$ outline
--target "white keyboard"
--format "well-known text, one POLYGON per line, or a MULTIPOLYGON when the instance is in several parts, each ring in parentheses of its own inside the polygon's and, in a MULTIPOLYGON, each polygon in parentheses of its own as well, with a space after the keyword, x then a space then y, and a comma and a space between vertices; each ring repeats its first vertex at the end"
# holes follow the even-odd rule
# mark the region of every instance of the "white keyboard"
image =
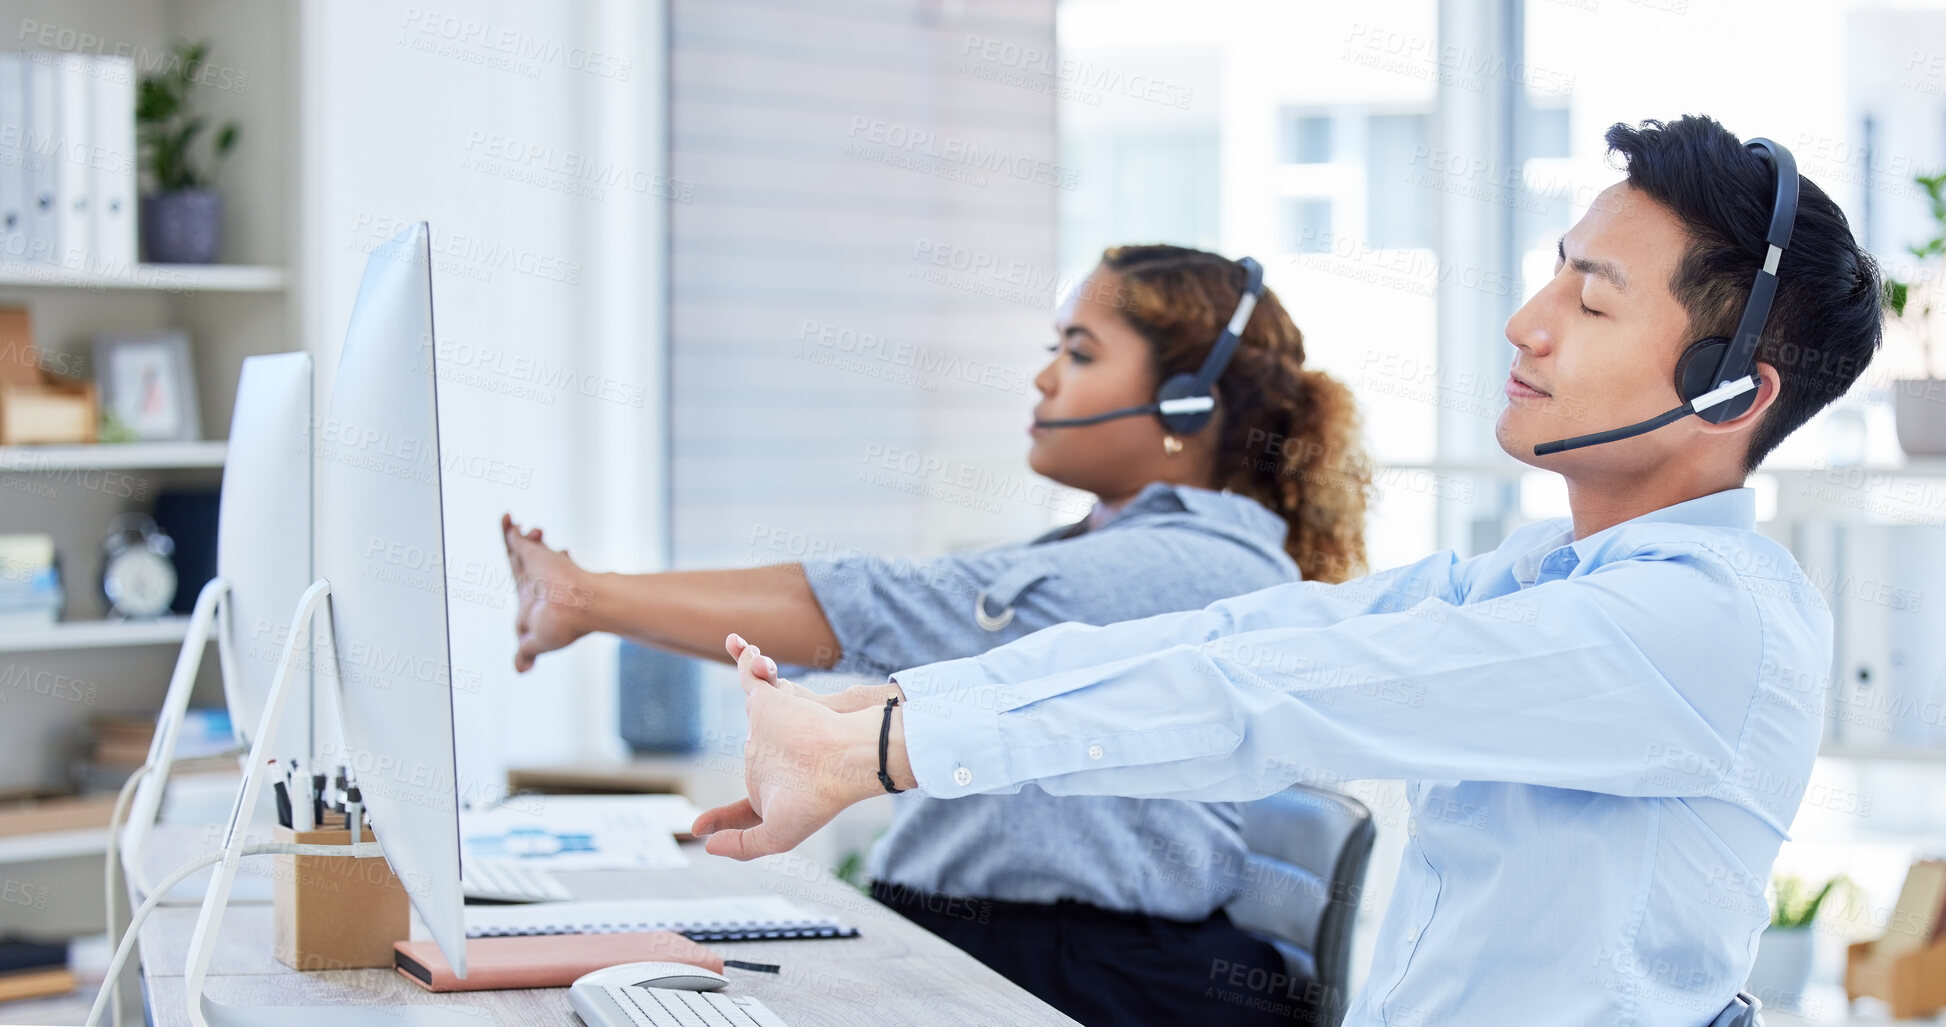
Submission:
POLYGON ((758 999, 747 996, 731 996, 718 992, 703 992, 634 986, 578 985, 570 988, 570 1003, 588 1027, 788 1027, 758 999))
POLYGON ((465 897, 504 902, 535 902, 568 901, 573 897, 554 875, 543 869, 514 860, 473 859, 465 861, 462 888, 465 897))

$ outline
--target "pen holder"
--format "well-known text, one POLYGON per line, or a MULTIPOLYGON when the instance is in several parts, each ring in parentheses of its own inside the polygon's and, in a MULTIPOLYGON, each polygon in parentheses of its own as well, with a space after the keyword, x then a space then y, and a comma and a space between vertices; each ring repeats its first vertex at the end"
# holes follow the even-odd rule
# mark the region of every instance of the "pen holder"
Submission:
MULTIPOLYGON (((276 855, 274 861, 273 955, 281 962, 299 971, 393 967, 393 943, 409 939, 409 901, 403 886, 385 859, 324 856, 276 855)), ((274 834, 278 842, 347 845, 350 837, 349 829, 339 828, 299 832, 279 826, 274 834)), ((363 829, 362 841, 374 841, 372 831, 363 829)))

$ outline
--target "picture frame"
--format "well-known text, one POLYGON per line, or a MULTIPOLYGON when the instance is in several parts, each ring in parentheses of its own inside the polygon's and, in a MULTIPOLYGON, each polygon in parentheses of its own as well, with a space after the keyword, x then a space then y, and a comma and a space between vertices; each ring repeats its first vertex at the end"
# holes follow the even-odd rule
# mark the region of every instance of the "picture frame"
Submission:
POLYGON ((147 331, 97 334, 94 344, 95 377, 100 390, 104 418, 112 415, 129 438, 140 441, 193 441, 201 438, 198 398, 188 335, 181 330, 166 329, 147 331))

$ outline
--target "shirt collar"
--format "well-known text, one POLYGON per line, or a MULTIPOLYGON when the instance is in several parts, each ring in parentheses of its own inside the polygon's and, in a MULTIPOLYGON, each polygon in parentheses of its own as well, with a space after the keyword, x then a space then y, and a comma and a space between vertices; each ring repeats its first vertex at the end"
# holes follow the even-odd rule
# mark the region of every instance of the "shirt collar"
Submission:
POLYGON ((1227 525, 1280 550, 1289 527, 1285 520, 1252 498, 1226 490, 1218 491, 1164 482, 1151 482, 1126 503, 1121 510, 1094 530, 1106 529, 1145 516, 1187 513, 1227 525))
POLYGON ((1624 528, 1647 523, 1671 523, 1755 530, 1755 491, 1747 487, 1739 487, 1701 496, 1640 515, 1580 539, 1572 538, 1572 518, 1555 519, 1558 530, 1516 559, 1510 570, 1523 587, 1531 587, 1544 572, 1551 577, 1564 576, 1583 560, 1597 553, 1603 544, 1624 528))

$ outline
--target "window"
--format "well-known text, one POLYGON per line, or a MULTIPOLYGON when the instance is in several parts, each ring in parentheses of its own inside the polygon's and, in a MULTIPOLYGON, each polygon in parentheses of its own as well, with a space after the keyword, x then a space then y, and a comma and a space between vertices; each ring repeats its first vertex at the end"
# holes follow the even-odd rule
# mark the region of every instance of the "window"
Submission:
POLYGON ((1282 250, 1291 253, 1330 253, 1332 248, 1332 202, 1327 199, 1306 198, 1302 199, 1286 199, 1283 203, 1283 218, 1284 232, 1282 250))
POLYGON ((1377 248, 1431 248, 1437 219, 1437 186, 1427 169, 1425 157, 1431 133, 1430 114, 1375 114, 1367 120, 1367 242, 1377 248))
POLYGON ((1302 113, 1287 109, 1282 112, 1282 131, 1281 144, 1282 162, 1288 164, 1314 164, 1329 163, 1332 159, 1332 122, 1330 116, 1302 113))

